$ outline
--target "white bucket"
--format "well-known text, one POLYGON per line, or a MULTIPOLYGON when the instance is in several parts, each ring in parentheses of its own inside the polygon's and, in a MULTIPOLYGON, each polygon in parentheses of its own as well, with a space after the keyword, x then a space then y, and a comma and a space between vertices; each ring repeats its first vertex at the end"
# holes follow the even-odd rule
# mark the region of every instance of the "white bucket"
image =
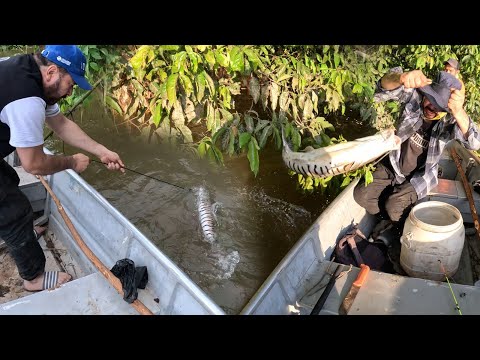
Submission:
POLYGON ((401 240, 400 264, 407 274, 414 277, 440 281, 445 280, 445 272, 448 277, 454 276, 458 268, 464 244, 465 230, 461 213, 457 208, 449 204, 438 201, 425 201, 413 207, 405 223, 401 240), (444 273, 440 265, 443 265, 444 273))

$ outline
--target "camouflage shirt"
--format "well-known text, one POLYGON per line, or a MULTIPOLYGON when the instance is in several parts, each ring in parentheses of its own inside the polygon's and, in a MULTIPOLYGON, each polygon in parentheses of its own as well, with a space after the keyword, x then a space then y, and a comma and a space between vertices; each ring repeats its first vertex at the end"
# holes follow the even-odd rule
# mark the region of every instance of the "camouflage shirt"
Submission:
MULTIPOLYGON (((464 136, 452 115, 449 112, 444 118, 440 120, 434 125, 429 143, 425 166, 417 170, 410 179, 410 182, 415 189, 419 200, 424 197, 438 184, 438 164, 443 150, 448 141, 454 139, 458 139, 467 149, 476 150, 480 149, 480 136, 478 128, 469 116, 469 126, 466 136, 464 136)), ((417 132, 423 123, 422 114, 423 112, 421 104, 424 96, 416 89, 411 88, 405 89, 403 85, 393 90, 388 91, 382 88, 379 79, 374 97, 375 101, 397 100, 404 105, 404 109, 401 115, 401 120, 396 135, 401 138, 402 143, 417 132)), ((400 150, 395 150, 390 153, 389 158, 396 175, 396 182, 400 184, 406 180, 405 176, 400 172, 399 160, 400 158, 400 150)), ((403 73, 402 67, 391 68, 391 72, 403 73)))

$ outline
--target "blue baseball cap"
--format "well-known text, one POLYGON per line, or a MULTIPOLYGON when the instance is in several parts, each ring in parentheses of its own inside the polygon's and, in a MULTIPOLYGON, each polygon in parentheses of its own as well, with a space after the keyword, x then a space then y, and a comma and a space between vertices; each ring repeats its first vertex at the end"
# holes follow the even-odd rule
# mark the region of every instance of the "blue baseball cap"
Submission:
POLYGON ((86 59, 79 47, 75 45, 46 45, 44 50, 41 53, 44 57, 59 66, 67 70, 76 84, 81 88, 85 90, 91 90, 92 88, 85 77, 86 59))

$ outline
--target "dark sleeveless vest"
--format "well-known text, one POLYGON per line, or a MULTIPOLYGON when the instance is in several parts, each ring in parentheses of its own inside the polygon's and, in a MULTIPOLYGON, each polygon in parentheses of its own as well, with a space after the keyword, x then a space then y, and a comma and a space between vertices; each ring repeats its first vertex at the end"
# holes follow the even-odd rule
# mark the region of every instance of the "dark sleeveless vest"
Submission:
MULTIPOLYGON (((11 57, 5 60, 0 61, 0 113, 5 106, 12 102, 23 98, 32 97, 39 97, 44 99, 44 94, 43 89, 41 72, 32 55, 28 54, 11 57)), ((10 136, 10 129, 8 125, 0 121, 0 159, 8 155, 16 149, 9 144, 10 136)))

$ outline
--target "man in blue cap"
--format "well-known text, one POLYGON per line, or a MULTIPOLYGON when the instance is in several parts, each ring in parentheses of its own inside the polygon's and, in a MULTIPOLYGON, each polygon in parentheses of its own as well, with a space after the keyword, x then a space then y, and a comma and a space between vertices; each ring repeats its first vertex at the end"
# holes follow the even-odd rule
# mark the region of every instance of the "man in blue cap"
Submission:
POLYGON ((377 216, 382 222, 383 229, 389 229, 391 236, 398 239, 409 211, 418 200, 426 196, 438 183, 438 164, 443 150, 450 139, 458 139, 467 149, 476 150, 480 149, 480 134, 476 125, 464 110, 463 106, 465 97, 461 91, 461 83, 453 75, 443 71, 439 72, 434 81, 426 77, 421 70, 415 70, 404 73, 402 69, 398 67, 393 69, 378 81, 375 96, 375 101, 397 100, 404 105, 396 135, 401 139, 400 149, 393 151, 378 164, 373 175, 373 182, 366 186, 362 180, 354 190, 354 200, 371 214, 377 216))
POLYGON ((2 159, 16 150, 23 167, 27 172, 37 175, 48 175, 71 168, 78 173, 84 171, 89 164, 90 158, 80 152, 71 156, 57 155, 48 155, 43 152, 43 128, 45 123, 66 143, 95 155, 111 170, 123 170, 124 165, 118 154, 93 140, 81 130, 79 126, 62 114, 58 105, 58 101, 72 94, 75 85, 88 91, 92 88, 85 77, 86 59, 81 50, 75 45, 47 45, 41 53, 21 55, 2 59, 0 63, 0 237, 4 240, 24 282, 24 288, 29 291, 38 291, 65 283, 71 279, 69 274, 62 272, 45 272, 45 256, 37 240, 38 231, 43 229, 37 228, 37 234, 33 227, 33 210, 28 200, 18 187, 19 179, 14 169, 2 159))

